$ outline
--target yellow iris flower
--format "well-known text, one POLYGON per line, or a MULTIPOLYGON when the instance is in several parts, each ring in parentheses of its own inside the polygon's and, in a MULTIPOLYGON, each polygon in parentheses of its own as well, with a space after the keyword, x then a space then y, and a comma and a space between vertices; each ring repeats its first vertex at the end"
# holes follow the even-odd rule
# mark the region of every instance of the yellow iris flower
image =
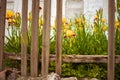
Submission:
POLYGON ((103 18, 102 17, 102 21, 104 24, 106 20, 103 18))
POLYGON ((115 23, 115 27, 116 29, 120 27, 120 24, 118 20, 116 20, 115 23))
POLYGON ((106 31, 107 29, 106 25, 105 27, 104 25, 102 28, 102 31, 106 31))
POLYGON ((71 30, 67 30, 66 32, 66 36, 68 36, 69 37, 74 35, 75 33, 71 30))
POLYGON ((81 23, 82 19, 81 18, 77 18, 75 21, 76 25, 78 23, 81 23))
POLYGON ((6 17, 7 19, 11 18, 15 15, 13 11, 9 10, 7 10, 6 13, 6 17))
POLYGON ((62 23, 66 23, 67 22, 66 18, 62 18, 62 23))
POLYGON ((94 17, 95 20, 99 18, 96 14, 94 17))

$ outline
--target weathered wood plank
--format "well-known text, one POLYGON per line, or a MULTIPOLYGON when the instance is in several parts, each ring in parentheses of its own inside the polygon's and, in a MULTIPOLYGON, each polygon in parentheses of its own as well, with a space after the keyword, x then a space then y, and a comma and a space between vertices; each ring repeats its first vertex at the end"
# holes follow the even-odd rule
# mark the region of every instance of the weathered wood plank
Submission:
POLYGON ((32 0, 32 26, 31 30, 32 28, 31 39, 31 76, 36 77, 38 74, 38 27, 39 13, 39 0, 32 0))
POLYGON ((115 49, 114 45, 114 41, 115 43, 114 38, 114 28, 115 14, 115 0, 108 0, 108 80, 115 80, 115 54, 114 47, 115 49))
POLYGON ((28 0, 22 0, 22 30, 20 31, 22 31, 21 35, 22 33, 21 38, 21 75, 23 76, 27 76, 27 29, 28 23, 27 25, 28 21, 27 23, 28 19, 27 21, 28 17, 27 18, 28 14, 28 0))
POLYGON ((56 11, 57 17, 56 15, 57 19, 56 17, 57 24, 56 33, 56 73, 60 75, 61 73, 62 57, 62 0, 57 0, 57 11, 56 9, 57 13, 56 11))
MULTIPOLYGON (((66 62, 79 63, 107 63, 108 61, 108 56, 106 55, 62 55, 62 62, 66 62)), ((3 53, 5 54, 5 58, 11 59, 14 60, 21 60, 21 55, 17 55, 14 53, 3 53)), ((120 63, 120 55, 115 55, 115 63, 120 63)), ((49 59, 50 57, 50 61, 55 61, 56 59, 56 55, 51 55, 50 53, 49 59)), ((30 55, 27 55, 27 60, 30 60, 30 55)), ((41 56, 39 56, 39 62, 41 62, 41 56)))
POLYGON ((5 18, 6 14, 5 16, 6 12, 6 0, 0 0, 0 71, 4 70, 3 69, 3 63, 4 53, 3 55, 4 49, 4 42, 5 28, 5 18))
POLYGON ((43 28, 42 43, 42 70, 41 68, 42 72, 41 71, 42 75, 42 76, 47 77, 48 73, 49 61, 49 52, 50 48, 49 50, 50 46, 49 43, 50 45, 50 21, 51 17, 50 19, 51 15, 51 0, 44 0, 44 14, 43 19, 44 20, 43 23, 44 21, 43 28))

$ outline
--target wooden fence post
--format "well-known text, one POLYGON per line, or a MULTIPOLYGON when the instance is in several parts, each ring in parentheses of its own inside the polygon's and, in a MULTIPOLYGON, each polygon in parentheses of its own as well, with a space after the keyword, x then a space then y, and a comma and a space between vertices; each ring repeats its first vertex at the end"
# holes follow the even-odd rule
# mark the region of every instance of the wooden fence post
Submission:
POLYGON ((39 0, 32 0, 32 26, 31 30, 32 28, 31 39, 31 76, 36 77, 37 77, 38 73, 38 28, 39 24, 38 26, 39 14, 39 0))
POLYGON ((45 78, 42 80, 48 80, 46 78, 48 73, 49 61, 49 54, 50 50, 49 52, 50 48, 49 50, 50 46, 50 23, 51 17, 50 19, 51 15, 51 0, 44 0, 44 12, 43 16, 44 14, 43 19, 43 23, 44 21, 43 28, 42 42, 42 70, 41 68, 42 72, 42 76, 45 78))
POLYGON ((27 25, 28 21, 28 0, 22 0, 22 28, 21 32, 22 30, 21 41, 21 75, 23 76, 27 76, 27 40, 28 42, 27 37, 27 29, 28 23, 27 25))
POLYGON ((114 76, 115 78, 115 70, 114 72, 115 68, 114 70, 115 66, 115 57, 114 44, 115 40, 114 42, 114 30, 115 16, 115 0, 108 0, 108 80, 115 80, 114 76))
POLYGON ((57 31, 56 36, 56 73, 60 75, 61 73, 62 57, 62 0, 57 0, 57 13, 56 11, 57 17, 56 15, 57 19, 56 18, 57 22, 57 24, 56 33, 57 31))
POLYGON ((3 63, 4 53, 3 55, 4 51, 4 43, 5 29, 5 24, 6 10, 6 0, 0 0, 0 71, 4 70, 3 69, 3 63))

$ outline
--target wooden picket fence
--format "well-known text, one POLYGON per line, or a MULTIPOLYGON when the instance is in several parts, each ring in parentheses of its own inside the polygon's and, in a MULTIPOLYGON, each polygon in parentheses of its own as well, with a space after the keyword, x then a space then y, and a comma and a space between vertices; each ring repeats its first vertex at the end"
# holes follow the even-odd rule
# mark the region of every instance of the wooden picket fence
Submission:
POLYGON ((38 53, 38 27, 39 9, 39 0, 32 0, 32 16, 34 16, 32 19, 32 28, 31 49, 31 53, 28 57, 27 52, 27 46, 26 42, 27 36, 27 29, 28 23, 27 25, 28 7, 28 1, 30 0, 22 0, 22 30, 21 50, 21 55, 11 55, 4 52, 4 47, 5 23, 6 5, 6 1, 8 0, 0 0, 0 71, 4 70, 3 63, 4 58, 8 58, 17 60, 21 60, 21 75, 23 76, 27 76, 27 60, 29 59, 31 64, 30 67, 31 67, 30 72, 31 72, 31 76, 36 77, 38 76, 38 61, 41 61, 42 64, 41 69, 42 70, 41 72, 42 76, 46 77, 48 73, 49 62, 51 61, 55 61, 56 63, 56 73, 61 74, 61 66, 62 62, 70 62, 79 63, 84 62, 91 63, 107 63, 108 65, 108 80, 114 80, 115 73, 114 72, 115 63, 120 63, 120 55, 115 55, 114 46, 114 29, 115 11, 115 0, 108 0, 108 21, 109 25, 108 32, 108 55, 72 55, 62 56, 62 0, 57 0, 57 4, 56 21, 57 28, 56 33, 56 55, 49 55, 49 51, 50 47, 49 42, 50 44, 50 28, 51 10, 51 0, 44 0, 44 13, 43 18, 44 22, 43 27, 42 46, 42 53, 41 58, 39 58, 38 53))

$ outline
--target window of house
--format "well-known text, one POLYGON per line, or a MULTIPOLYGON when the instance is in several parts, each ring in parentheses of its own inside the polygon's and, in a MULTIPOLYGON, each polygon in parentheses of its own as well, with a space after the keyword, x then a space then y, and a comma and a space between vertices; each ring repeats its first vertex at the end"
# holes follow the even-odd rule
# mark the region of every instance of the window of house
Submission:
POLYGON ((79 16, 79 15, 84 13, 84 1, 82 0, 66 0, 65 7, 65 17, 69 18, 77 16, 79 16))
POLYGON ((8 10, 12 10, 13 12, 14 8, 14 0, 7 0, 7 8, 8 10))

